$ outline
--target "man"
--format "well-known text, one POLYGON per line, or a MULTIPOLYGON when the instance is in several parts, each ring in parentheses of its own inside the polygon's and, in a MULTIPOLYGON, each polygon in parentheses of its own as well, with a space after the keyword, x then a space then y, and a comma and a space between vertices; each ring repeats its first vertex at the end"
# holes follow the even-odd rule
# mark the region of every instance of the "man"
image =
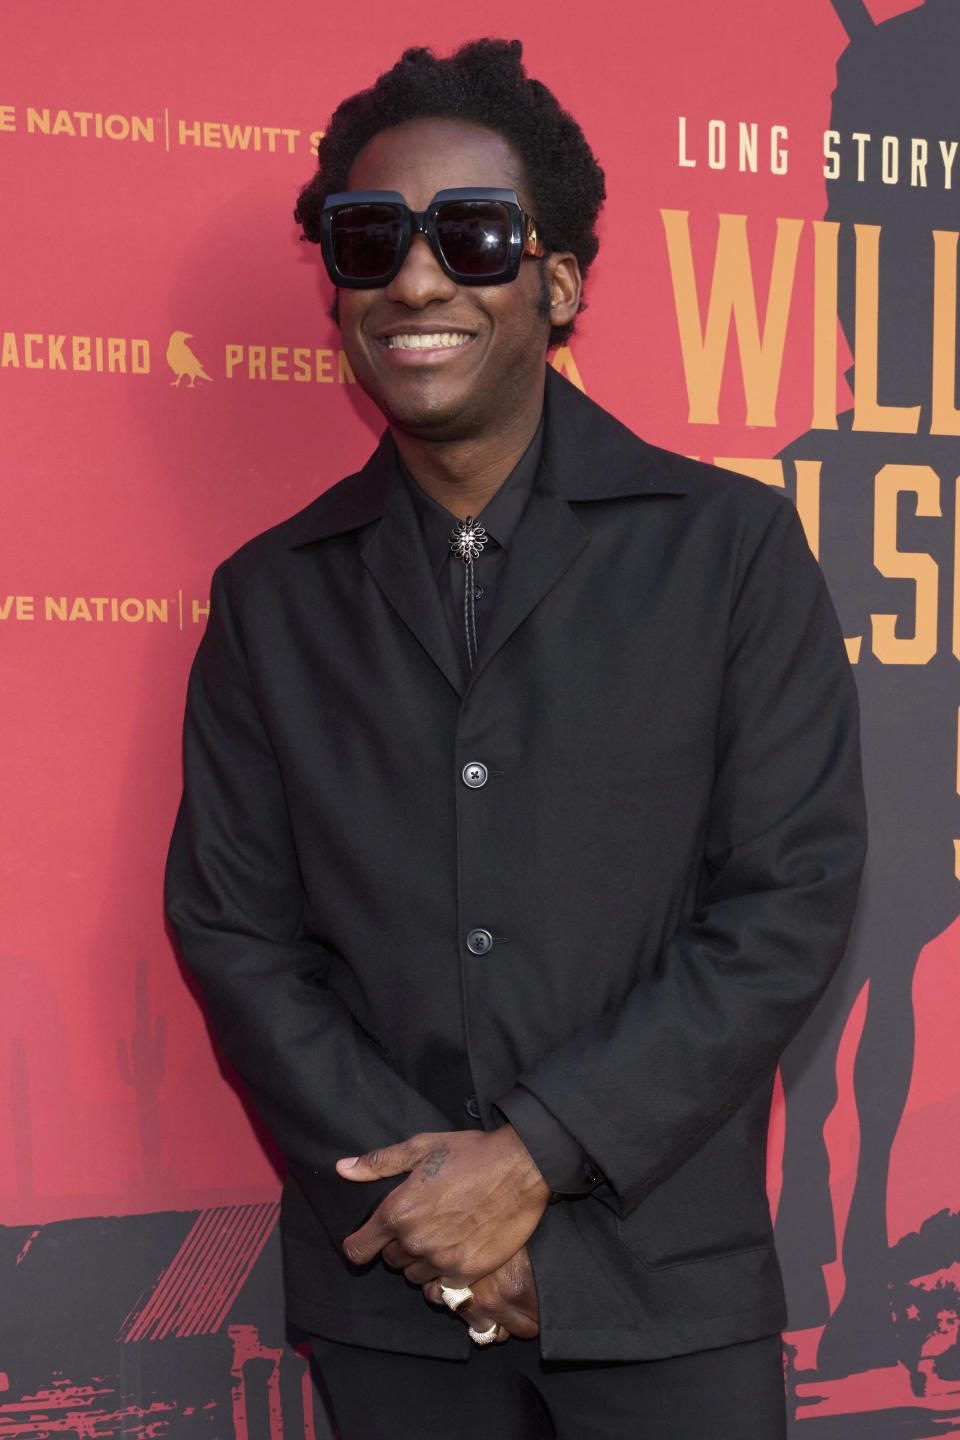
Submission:
POLYGON ((777 1055, 816 1001, 841 953, 864 849, 854 690, 836 622, 791 505, 761 486, 649 447, 547 368, 548 345, 570 333, 595 245, 603 177, 574 121, 521 69, 519 44, 481 40, 444 61, 418 49, 335 113, 297 212, 308 239, 321 240, 348 360, 389 427, 367 467, 235 555, 215 576, 210 621, 191 680, 185 739, 185 795, 168 866, 168 907, 186 958, 202 983, 220 1040, 290 1162, 282 1212, 289 1315, 310 1333, 343 1440, 421 1435, 604 1437, 782 1436, 782 1303, 764 1190, 764 1137, 777 1055))

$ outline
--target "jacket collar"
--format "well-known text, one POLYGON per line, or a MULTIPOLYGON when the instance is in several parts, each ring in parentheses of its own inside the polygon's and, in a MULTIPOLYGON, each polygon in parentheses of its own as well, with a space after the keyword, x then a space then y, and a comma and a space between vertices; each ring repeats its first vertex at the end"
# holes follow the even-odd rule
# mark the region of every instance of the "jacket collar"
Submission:
MULTIPOLYGON (((545 396, 545 429, 539 489, 569 501, 591 501, 636 496, 685 493, 687 487, 674 456, 643 441, 548 365, 545 396)), ((289 545, 293 548, 356 530, 378 519, 387 507, 393 473, 392 440, 387 430, 364 468, 340 481, 289 522, 289 545)))
POLYGON ((649 446, 548 367, 543 450, 538 479, 514 535, 502 590, 471 674, 466 680, 427 554, 409 490, 393 460, 388 432, 364 469, 331 489, 287 525, 289 540, 295 548, 367 527, 359 546, 362 562, 392 607, 458 694, 475 684, 494 655, 569 570, 589 543, 589 533, 577 517, 574 503, 624 497, 681 494, 685 488, 675 457, 649 446))

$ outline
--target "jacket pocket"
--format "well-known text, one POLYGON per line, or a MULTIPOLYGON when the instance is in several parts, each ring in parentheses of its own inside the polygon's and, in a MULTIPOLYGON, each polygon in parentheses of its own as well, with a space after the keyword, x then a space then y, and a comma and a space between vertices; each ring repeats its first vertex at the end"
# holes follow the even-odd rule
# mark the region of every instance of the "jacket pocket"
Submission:
POLYGON ((629 1216, 617 1219, 618 1238, 647 1268, 656 1269, 732 1255, 738 1252, 773 1247, 773 1233, 765 1187, 765 1167, 762 1149, 743 1143, 744 1138, 721 1131, 643 1201, 629 1216))

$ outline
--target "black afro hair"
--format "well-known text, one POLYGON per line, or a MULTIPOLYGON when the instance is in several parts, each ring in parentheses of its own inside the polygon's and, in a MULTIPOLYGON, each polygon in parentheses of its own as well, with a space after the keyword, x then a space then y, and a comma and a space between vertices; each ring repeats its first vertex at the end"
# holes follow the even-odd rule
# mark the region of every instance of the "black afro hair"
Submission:
MULTIPOLYGON (((318 171, 301 192, 294 215, 308 241, 319 242, 321 213, 327 195, 348 189, 348 175, 357 155, 375 134, 409 120, 430 117, 454 119, 484 127, 503 136, 519 156, 539 233, 548 251, 570 251, 576 256, 584 279, 597 252, 596 220, 605 196, 604 175, 578 125, 543 84, 527 77, 521 61, 522 42, 483 38, 465 45, 449 58, 437 58, 428 48, 411 48, 368 89, 344 100, 337 108, 318 146, 318 171)), ((562 344, 573 331, 573 324, 551 328, 550 345, 562 344)))

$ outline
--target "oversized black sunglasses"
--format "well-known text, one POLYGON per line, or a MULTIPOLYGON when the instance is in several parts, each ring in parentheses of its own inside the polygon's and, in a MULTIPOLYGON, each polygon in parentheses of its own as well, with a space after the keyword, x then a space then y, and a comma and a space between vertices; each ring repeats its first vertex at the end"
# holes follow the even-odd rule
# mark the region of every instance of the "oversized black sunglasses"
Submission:
POLYGON ((523 255, 542 256, 545 249, 538 241, 535 223, 522 209, 515 190, 470 187, 439 190, 423 213, 410 210, 402 194, 386 190, 342 192, 327 197, 321 221, 321 250, 328 273, 335 286, 349 288, 376 288, 386 286, 400 272, 415 234, 425 234, 436 260, 447 276, 462 285, 496 285, 515 280, 523 255))

